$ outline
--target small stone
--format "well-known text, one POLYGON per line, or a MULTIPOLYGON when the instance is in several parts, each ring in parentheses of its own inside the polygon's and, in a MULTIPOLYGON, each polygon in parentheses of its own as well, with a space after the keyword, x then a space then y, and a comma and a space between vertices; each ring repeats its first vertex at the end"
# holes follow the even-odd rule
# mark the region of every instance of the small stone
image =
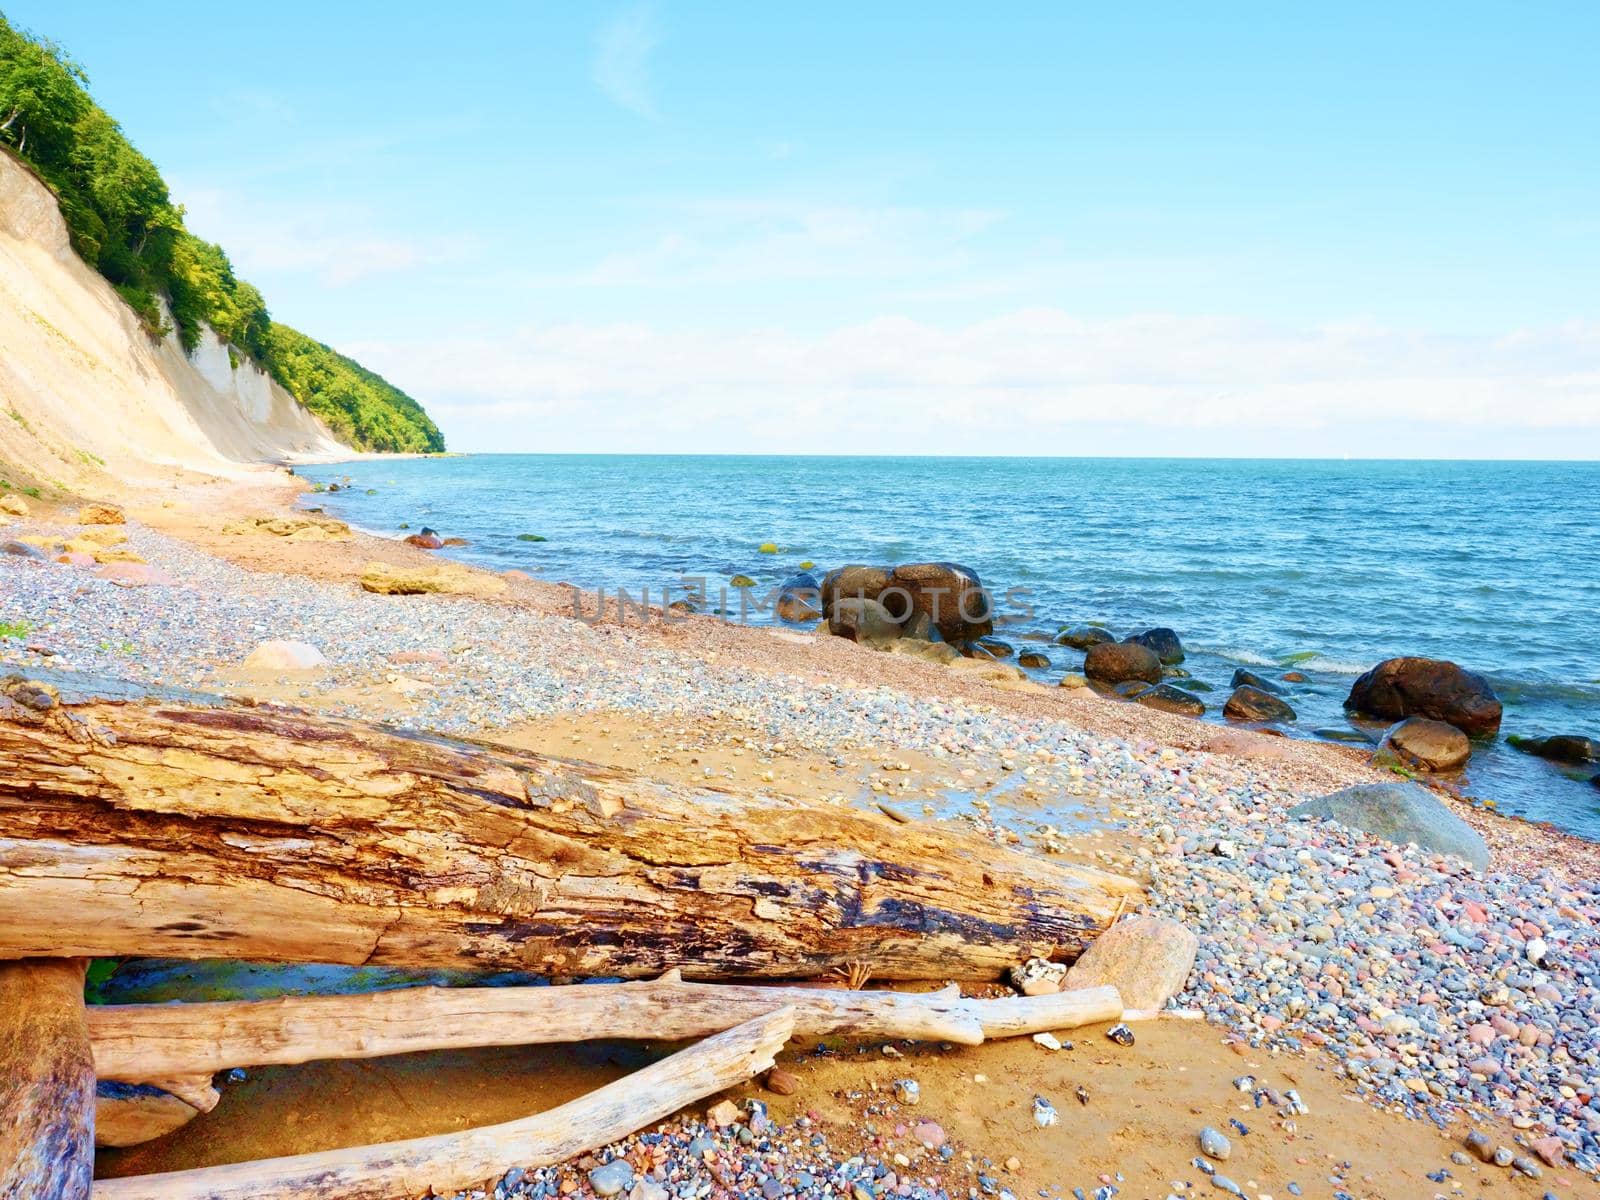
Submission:
POLYGON ((739 1109, 732 1101, 724 1100, 713 1106, 707 1111, 706 1118, 708 1124, 716 1128, 727 1128, 739 1123, 741 1114, 739 1109))
POLYGON ((598 1197, 607 1197, 617 1195, 632 1184, 634 1176, 633 1166, 625 1159, 618 1159, 588 1172, 588 1183, 598 1197))
POLYGON ((1537 1162, 1526 1156, 1518 1156, 1513 1159, 1511 1166, 1514 1171, 1530 1179, 1538 1179, 1542 1177, 1542 1169, 1537 1162))
POLYGON ((1034 1120, 1039 1127, 1044 1128, 1055 1125, 1059 1120, 1057 1111, 1051 1102, 1043 1097, 1035 1095, 1033 1102, 1032 1109, 1034 1120))
POLYGON ((1063 1044, 1054 1034, 1047 1032, 1042 1032, 1033 1035, 1032 1040, 1039 1045, 1047 1050, 1056 1051, 1063 1049, 1063 1044))
POLYGON ((1226 1161, 1231 1153, 1231 1143, 1227 1137, 1215 1128, 1207 1126, 1199 1130, 1198 1139, 1201 1151, 1209 1158, 1219 1161, 1226 1161))
POLYGON ((920 1103, 920 1086, 916 1080, 907 1078, 896 1081, 894 1085, 894 1093, 897 1101, 903 1105, 914 1106, 920 1103))
POLYGON ((776 1094, 786 1096, 795 1094, 799 1089, 801 1081, 797 1075, 782 1068, 775 1067, 767 1073, 764 1082, 768 1090, 776 1094))
POLYGON ((1503 1146, 1498 1146, 1494 1151, 1492 1158, 1493 1165, 1503 1168, 1510 1167, 1516 1156, 1510 1148, 1503 1146))
POLYGON ((1542 1138, 1528 1140, 1528 1145, 1546 1164, 1552 1167, 1558 1167, 1562 1164, 1565 1152, 1565 1145, 1559 1137, 1553 1135, 1542 1138))
POLYGON ((928 1149, 938 1149, 947 1143, 947 1135, 941 1125, 931 1121, 923 1121, 913 1127, 912 1134, 917 1141, 928 1149))
POLYGON ((1132 1046, 1135 1042, 1135 1036, 1131 1028, 1123 1023, 1119 1023, 1107 1031, 1107 1037, 1120 1046, 1132 1046))

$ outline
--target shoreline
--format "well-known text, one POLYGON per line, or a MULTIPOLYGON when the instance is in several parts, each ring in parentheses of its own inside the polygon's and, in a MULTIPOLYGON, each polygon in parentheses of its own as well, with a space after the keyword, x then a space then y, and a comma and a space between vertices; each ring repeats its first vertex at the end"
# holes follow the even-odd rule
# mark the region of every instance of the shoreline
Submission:
MULTIPOLYGON (((1206 528, 1194 515, 1172 514, 1170 537, 1151 525, 1155 513, 1120 525, 1108 505, 1130 503, 1142 484, 1134 472, 1107 481, 1107 498, 1084 509, 1082 539, 1052 536, 1049 503, 1091 485, 1088 472, 1064 481, 1026 473, 1036 499, 1020 499, 1017 522, 998 509, 988 519, 940 518, 913 531, 893 522, 793 510, 814 470, 799 462, 769 468, 754 458, 729 467, 698 458, 673 471, 576 459, 541 466, 537 458, 307 470, 310 480, 351 484, 350 489, 305 500, 384 536, 411 532, 424 523, 471 541, 441 555, 491 570, 523 567, 537 578, 578 583, 587 609, 595 608, 594 583, 659 602, 665 584, 678 596, 686 575, 705 580, 712 609, 725 610, 730 620, 777 624, 772 598, 812 558, 823 564, 957 558, 982 572, 998 607, 995 637, 1011 646, 1030 677, 1048 685, 1083 669, 1083 651, 1054 643, 1060 629, 1100 622, 1120 637, 1154 625, 1173 625, 1182 635, 1188 658, 1163 682, 1196 693, 1205 723, 1236 729, 1220 712, 1240 674, 1264 676, 1296 713, 1275 726, 1291 737, 1376 749, 1391 722, 1354 719, 1342 705, 1358 678, 1379 661, 1413 653, 1458 662, 1485 676, 1506 705, 1502 736, 1475 741, 1465 770, 1432 779, 1480 803, 1596 839, 1600 831, 1587 769, 1519 752, 1516 737, 1582 732, 1600 700, 1581 641, 1563 663, 1553 663, 1548 647, 1582 607, 1584 584, 1508 608, 1525 585, 1468 586, 1484 563, 1403 556, 1391 571, 1381 551, 1352 544, 1320 565, 1304 561, 1306 548, 1368 528, 1371 522, 1309 521, 1302 507, 1286 514, 1280 538, 1258 502, 1247 517, 1250 538, 1206 528), (720 505, 699 524, 692 517, 696 492, 740 488, 783 501, 779 510, 720 505), (1348 588, 1348 600, 1323 593, 1358 569, 1371 569, 1374 582, 1348 588), (1418 571, 1437 572, 1437 583, 1415 592, 1399 581, 1418 571), (722 586, 741 573, 758 582, 749 591, 722 586), (513 534, 552 534, 546 545, 524 545, 513 534), (545 493, 535 508, 523 503, 524 487, 545 493), (1459 594, 1457 608, 1439 599, 1442 590, 1459 594), (779 543, 775 553, 757 551, 758 543, 779 543), (1486 620, 1500 633, 1482 637, 1486 620)), ((817 469, 816 485, 844 489, 853 513, 888 503, 858 496, 879 472, 844 465, 817 469)), ((962 485, 969 471, 928 468, 894 476, 913 490, 962 485)), ((1297 478, 1290 470, 1236 481, 1259 494, 1297 478)), ((1359 475, 1318 486, 1344 496, 1366 476, 1359 475)), ((994 508, 993 478, 968 480, 994 508)), ((1419 523, 1395 535, 1411 550, 1419 523)))
MULTIPOLYGON (((492 597, 382 597, 360 591, 355 580, 374 559, 401 569, 439 566, 432 553, 368 534, 327 542, 222 532, 247 515, 295 515, 301 481, 282 475, 269 481, 187 486, 130 497, 131 544, 205 604, 162 604, 158 589, 110 589, 77 568, 4 564, 26 576, 36 610, 56 615, 54 666, 156 671, 206 689, 367 716, 624 765, 662 779, 699 780, 869 804, 883 797, 934 819, 960 820, 999 841, 1113 866, 1147 880, 1151 910, 1182 918, 1206 940, 1185 1001, 1207 1010, 1212 1022, 1175 1040, 1191 1056, 1220 1037, 1242 1055, 1303 1062, 1349 1094, 1426 1119, 1440 1101, 1488 1112, 1502 1139, 1515 1139, 1514 1115, 1584 1146, 1584 1107, 1557 1094, 1564 1075, 1540 1040, 1569 1045, 1566 1026, 1593 986, 1563 975, 1559 1000, 1535 997, 1499 1055, 1514 1085, 1463 1077, 1471 1008, 1435 1012, 1441 1034, 1419 1038, 1418 1002, 1370 970, 1383 961, 1401 982, 1441 977, 1411 946, 1430 914, 1460 914, 1488 904, 1530 914, 1576 964, 1600 951, 1600 845, 1447 799, 1490 842, 1498 890, 1421 855, 1281 818, 1293 801, 1382 776, 1347 747, 1248 733, 1033 684, 1000 685, 977 674, 865 649, 847 641, 696 617, 668 626, 586 625, 570 618, 570 589, 453 566, 504 591, 492 597), (319 643, 331 665, 314 673, 245 672, 237 664, 254 641, 300 635, 319 643), (1305 936, 1313 912, 1331 913, 1330 956, 1305 936), (1298 1012, 1281 986, 1287 969, 1315 1003, 1298 1012), (194 621, 156 627, 161 610, 193 611, 194 621), (1391 1031, 1368 1016, 1381 1008, 1404 1019, 1391 1031), (1208 848, 1207 838, 1236 846, 1233 856, 1208 848), (124 639, 139 653, 101 650, 124 639)), ((1493 915, 1465 941, 1490 937, 1489 955, 1444 941, 1426 953, 1480 970, 1529 936, 1493 915)), ((1028 1045, 992 1050, 1027 1076, 1055 1061, 1028 1045)), ((1412 1148, 1431 1146, 1435 1166, 1450 1150, 1425 1122, 1404 1124, 1412 1148)), ((1174 1144, 1155 1158, 1177 1172, 1193 1149, 1174 1144)), ((5 641, 4 660, 24 657, 5 641)))

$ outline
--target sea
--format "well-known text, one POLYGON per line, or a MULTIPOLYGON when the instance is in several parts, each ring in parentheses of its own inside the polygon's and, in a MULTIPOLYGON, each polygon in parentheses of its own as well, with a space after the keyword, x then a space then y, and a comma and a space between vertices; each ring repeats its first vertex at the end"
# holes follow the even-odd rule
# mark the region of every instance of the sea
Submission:
POLYGON ((1500 738, 1477 745, 1460 790, 1501 810, 1600 840, 1600 765, 1567 768, 1514 750, 1507 735, 1581 734, 1600 739, 1600 463, 1528 462, 474 454, 439 458, 379 459, 296 468, 307 480, 340 488, 304 500, 367 531, 398 538, 427 526, 471 543, 440 554, 578 586, 592 614, 596 588, 659 604, 699 585, 729 620, 778 621, 764 599, 805 561, 822 571, 842 564, 949 560, 977 571, 1006 621, 997 635, 1020 648, 1044 649, 1052 666, 1030 672, 1046 683, 1082 666, 1082 653, 1039 641, 1072 624, 1101 623, 1120 636, 1161 625, 1179 632, 1211 720, 1219 720, 1233 673, 1240 666, 1274 680, 1290 669, 1308 678, 1284 689, 1298 716, 1290 736, 1348 740, 1382 733, 1350 721, 1341 706, 1355 677, 1388 656, 1415 655, 1449 659, 1486 677, 1506 707, 1500 738), (755 589, 726 588, 736 574, 754 579, 755 589))

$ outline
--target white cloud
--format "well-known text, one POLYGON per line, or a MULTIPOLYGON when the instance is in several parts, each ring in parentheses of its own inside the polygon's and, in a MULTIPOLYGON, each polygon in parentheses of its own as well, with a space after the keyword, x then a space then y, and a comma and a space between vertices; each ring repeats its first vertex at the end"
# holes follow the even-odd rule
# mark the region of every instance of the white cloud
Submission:
MULTIPOLYGON (((1388 441, 1390 431, 1454 438, 1497 428, 1584 431, 1588 453, 1600 453, 1600 323, 1577 323, 1498 336, 1446 336, 1355 325, 1298 328, 1232 319, 1155 316, 1088 322, 1057 309, 1032 309, 949 329, 890 316, 808 337, 782 331, 687 332, 642 325, 554 325, 499 339, 457 336, 423 345, 369 344, 349 349, 426 402, 464 437, 492 428, 501 448, 617 449, 674 445, 688 439, 705 451, 780 451, 1094 453, 1096 430, 1217 435, 1229 430, 1306 454, 1332 435, 1375 456, 1426 457, 1435 446, 1388 441), (502 439, 523 429, 515 447, 502 439)), ((1567 441, 1567 454, 1586 452, 1567 441)))
POLYGON ((879 281, 935 277, 971 264, 967 243, 1001 218, 992 211, 843 206, 754 206, 729 204, 698 212, 685 228, 661 234, 644 247, 615 252, 575 274, 541 282, 572 286, 671 289, 749 284, 764 287, 781 280, 868 279, 879 281))
POLYGON ((598 33, 592 71, 593 80, 603 93, 619 105, 649 119, 658 119, 658 114, 651 94, 650 59, 659 41, 652 9, 647 5, 639 4, 620 10, 603 24, 598 33))
POLYGON ((222 189, 188 189, 179 196, 186 208, 186 224, 197 234, 222 246, 241 275, 247 278, 278 272, 311 274, 325 287, 344 287, 374 276, 457 260, 469 252, 473 242, 466 237, 431 236, 423 240, 374 232, 374 215, 363 207, 322 203, 297 211, 278 206, 264 206, 222 189))

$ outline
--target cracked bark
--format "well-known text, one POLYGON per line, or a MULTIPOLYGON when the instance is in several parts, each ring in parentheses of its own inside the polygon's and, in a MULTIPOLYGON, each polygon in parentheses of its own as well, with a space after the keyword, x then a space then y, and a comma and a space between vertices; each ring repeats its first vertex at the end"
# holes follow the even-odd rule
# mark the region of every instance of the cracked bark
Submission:
POLYGON ((37 960, 0 963, 0 1200, 79 1200, 88 1196, 93 1166, 95 1081, 83 1003, 85 962, 72 960, 37 960))
POLYGON ((1137 884, 1121 877, 1024 855, 935 824, 896 824, 877 812, 658 783, 621 771, 289 710, 187 698, 130 699, 76 680, 78 695, 15 679, 0 684, 0 956, 167 956, 522 970, 556 976, 653 976, 676 966, 692 979, 806 977, 860 962, 881 980, 986 977, 1031 954, 1070 960, 1102 930, 1137 884))

